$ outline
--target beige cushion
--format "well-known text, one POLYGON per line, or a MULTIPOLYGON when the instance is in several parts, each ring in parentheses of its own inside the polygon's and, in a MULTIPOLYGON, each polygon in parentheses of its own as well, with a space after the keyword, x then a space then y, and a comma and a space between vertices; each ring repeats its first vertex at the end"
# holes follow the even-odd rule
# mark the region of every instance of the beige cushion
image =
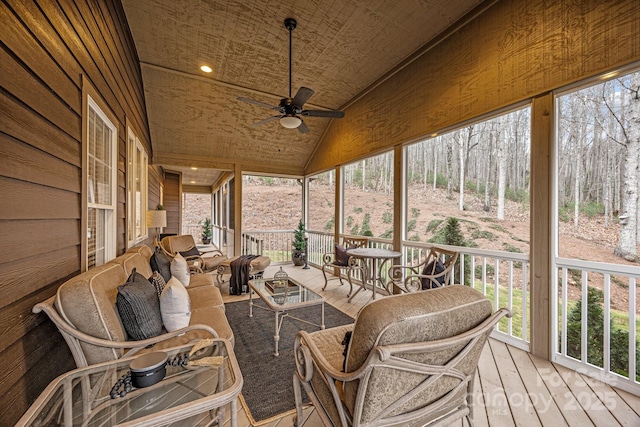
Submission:
MULTIPOLYGON (((128 276, 118 263, 107 263, 70 279, 58 288, 55 303, 56 308, 65 321, 83 333, 99 338, 116 341, 126 341, 126 333, 115 308, 118 286, 126 282, 128 276)), ((119 358, 122 354, 121 350, 99 347, 84 343, 80 343, 88 363, 93 364, 119 358)))
POLYGON ((142 255, 137 251, 131 251, 133 252, 128 252, 108 262, 113 263, 120 265, 128 276, 131 274, 135 267, 136 271, 148 279, 152 276, 153 272, 151 269, 149 262, 149 259, 142 255))
POLYGON ((160 309, 164 326, 167 331, 171 332, 188 326, 191 318, 191 304, 189 294, 186 289, 178 279, 172 277, 160 296, 160 309))
MULTIPOLYGON (((347 356, 347 372, 356 371, 365 361, 370 352, 375 346, 436 340, 457 335, 478 325, 492 314, 491 302, 479 292, 466 286, 454 285, 415 293, 387 297, 373 302, 363 308, 355 323, 354 330, 347 356)), ((387 401, 393 401, 412 387, 415 382, 423 381, 425 378, 409 373, 399 373, 395 370, 391 375, 383 370, 373 370, 363 407, 362 418, 365 423, 375 418, 385 407, 384 396, 388 397, 387 401)), ((353 413, 358 384, 353 381, 344 386, 344 397, 346 406, 353 413)), ((425 402, 438 398, 439 393, 451 386, 447 378, 428 390, 429 396, 420 396, 425 402)), ((453 355, 437 352, 427 355, 418 356, 437 364, 449 359, 453 355)), ((472 357, 479 357, 482 347, 478 347, 472 357)), ((475 369, 476 364, 470 363, 470 369, 475 369)))
POLYGON ((204 286, 190 286, 186 289, 192 302, 192 309, 197 309, 215 306, 222 307, 224 311, 224 302, 220 291, 215 285, 208 285, 204 286))
MULTIPOLYGON (((262 256, 262 255, 253 259, 250 263, 251 266, 250 273, 261 272, 265 270, 270 264, 271 260, 268 256, 262 256)), ((222 273, 229 274, 231 273, 230 263, 235 260, 240 256, 234 256, 233 258, 227 259, 220 264, 219 268, 223 269, 222 273)))
POLYGON ((180 235, 176 236, 168 236, 163 238, 161 242, 162 245, 166 251, 174 255, 180 252, 184 252, 196 247, 195 242, 192 235, 180 235))
POLYGON ((190 270, 187 261, 178 253, 175 257, 171 263, 171 274, 176 278, 186 287, 188 287, 190 283, 190 270))

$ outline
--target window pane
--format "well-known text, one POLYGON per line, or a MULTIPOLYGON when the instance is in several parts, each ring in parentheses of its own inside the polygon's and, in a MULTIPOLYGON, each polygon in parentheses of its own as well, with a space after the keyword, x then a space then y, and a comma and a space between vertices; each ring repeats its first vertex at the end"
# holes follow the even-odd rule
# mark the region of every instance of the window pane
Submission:
POLYGON ((461 246, 473 246, 485 249, 529 253, 530 108, 529 107, 455 130, 407 147, 406 152, 407 209, 406 228, 406 240, 461 246))
POLYGON ((563 95, 557 98, 558 120, 557 147, 557 164, 558 248, 560 257, 612 263, 625 263, 639 255, 640 228, 638 224, 638 209, 640 149, 640 127, 635 119, 638 109, 636 95, 630 88, 636 89, 640 83, 640 73, 636 72, 563 95))
POLYGON ((344 234, 370 236, 391 239, 393 235, 393 222, 388 221, 389 213, 393 214, 393 170, 394 156, 392 151, 373 157, 345 166, 343 170, 344 180, 344 193, 343 230, 344 234))
POLYGON ((313 231, 333 233, 335 229, 335 171, 331 170, 314 176, 309 179, 309 212, 308 229, 313 231))

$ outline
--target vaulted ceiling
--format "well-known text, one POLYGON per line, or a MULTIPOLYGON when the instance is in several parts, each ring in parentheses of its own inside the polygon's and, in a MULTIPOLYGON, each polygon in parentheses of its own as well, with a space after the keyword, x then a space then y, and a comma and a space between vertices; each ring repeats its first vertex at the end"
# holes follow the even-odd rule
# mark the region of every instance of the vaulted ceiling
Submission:
POLYGON ((478 5, 481 0, 256 0, 234 1, 208 0, 122 0, 123 5, 140 60, 153 153, 153 163, 183 173, 183 184, 212 185, 224 170, 233 170, 234 164, 241 164, 244 170, 266 173, 302 174, 326 128, 332 119, 313 117, 303 118, 311 132, 305 134, 281 126, 277 120, 254 128, 252 124, 278 113, 267 108, 239 101, 237 97, 246 97, 275 106, 289 94, 289 32, 284 26, 284 18, 293 17, 299 24, 293 32, 293 94, 303 85, 315 91, 305 108, 348 110, 349 104, 360 94, 478 5), (198 68, 206 64, 214 70, 209 75, 198 68))

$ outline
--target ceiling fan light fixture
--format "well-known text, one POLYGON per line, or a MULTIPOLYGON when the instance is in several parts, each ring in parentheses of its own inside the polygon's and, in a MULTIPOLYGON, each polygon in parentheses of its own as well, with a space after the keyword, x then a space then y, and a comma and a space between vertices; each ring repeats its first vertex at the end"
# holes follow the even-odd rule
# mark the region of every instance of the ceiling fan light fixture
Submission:
POLYGON ((293 129, 299 127, 302 122, 303 121, 299 118, 295 116, 285 116, 279 119, 280 123, 283 127, 290 129, 293 129))

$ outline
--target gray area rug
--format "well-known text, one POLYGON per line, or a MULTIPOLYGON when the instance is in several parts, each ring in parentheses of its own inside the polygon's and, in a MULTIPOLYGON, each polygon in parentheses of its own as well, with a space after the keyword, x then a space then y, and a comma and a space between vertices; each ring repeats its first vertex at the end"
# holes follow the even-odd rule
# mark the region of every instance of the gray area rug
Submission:
MULTIPOLYGON (((251 417, 256 423, 264 422, 294 409, 295 405, 292 381, 292 376, 295 370, 293 347, 295 335, 299 330, 316 331, 320 328, 285 317, 280 333, 279 350, 279 357, 273 356, 274 348, 273 338, 275 317, 273 312, 254 307, 252 319, 248 317, 249 309, 249 301, 226 303, 226 315, 233 330, 235 339, 234 352, 239 363, 244 380, 242 395, 251 417)), ((325 303, 325 328, 352 323, 353 319, 325 303)), ((292 316, 303 318, 314 323, 320 323, 321 309, 319 305, 290 311, 292 316)), ((262 301, 254 299, 254 304, 266 307, 262 301)))

